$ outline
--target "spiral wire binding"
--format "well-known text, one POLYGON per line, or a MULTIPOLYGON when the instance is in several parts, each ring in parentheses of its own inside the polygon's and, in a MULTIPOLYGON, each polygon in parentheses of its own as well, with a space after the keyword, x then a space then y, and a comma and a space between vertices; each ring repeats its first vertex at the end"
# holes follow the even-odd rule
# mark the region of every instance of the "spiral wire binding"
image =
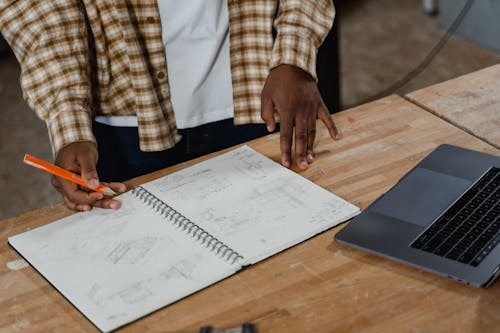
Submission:
POLYGON ((234 264, 238 260, 243 259, 243 257, 237 252, 222 242, 203 228, 199 226, 150 192, 140 185, 132 189, 133 194, 161 215, 171 221, 173 225, 180 229, 221 258, 234 264))

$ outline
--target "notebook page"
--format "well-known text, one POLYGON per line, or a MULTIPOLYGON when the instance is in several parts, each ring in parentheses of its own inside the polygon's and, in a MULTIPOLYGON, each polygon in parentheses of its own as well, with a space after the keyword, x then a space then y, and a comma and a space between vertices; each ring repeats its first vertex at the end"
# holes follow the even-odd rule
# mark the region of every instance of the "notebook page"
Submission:
POLYGON ((245 146, 143 185, 148 190, 235 250, 244 257, 243 264, 253 263, 284 249, 351 218, 359 213, 360 209, 318 186, 292 171, 287 169, 245 146))
POLYGON ((192 293, 234 273, 239 267, 233 266, 221 259, 174 226, 129 192, 117 197, 122 202, 122 206, 118 211, 95 209, 90 212, 76 214, 53 223, 10 238, 9 243, 74 305, 102 331, 112 330, 192 293))

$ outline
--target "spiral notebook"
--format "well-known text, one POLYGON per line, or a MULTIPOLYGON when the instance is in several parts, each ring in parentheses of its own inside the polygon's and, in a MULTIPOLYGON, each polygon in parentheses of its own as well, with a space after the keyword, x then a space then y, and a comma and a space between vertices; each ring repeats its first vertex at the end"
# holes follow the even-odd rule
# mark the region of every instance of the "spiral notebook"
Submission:
POLYGON ((113 330, 191 294, 235 273, 243 267, 257 262, 353 217, 359 213, 358 208, 247 147, 243 146, 227 153, 137 187, 117 198, 122 201, 122 208, 116 211, 97 209, 88 212, 75 214, 55 222, 9 238, 9 243, 63 295, 101 331, 113 330))

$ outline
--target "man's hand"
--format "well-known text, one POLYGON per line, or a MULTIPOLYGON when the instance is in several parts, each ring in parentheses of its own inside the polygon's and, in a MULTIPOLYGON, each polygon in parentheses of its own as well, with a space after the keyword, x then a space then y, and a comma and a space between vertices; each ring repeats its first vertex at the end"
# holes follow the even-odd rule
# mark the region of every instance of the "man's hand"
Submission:
POLYGON ((288 65, 280 65, 272 70, 266 80, 261 97, 261 116, 267 126, 269 133, 275 130, 274 112, 278 112, 280 119, 280 134, 281 162, 286 167, 291 167, 291 154, 294 128, 295 126, 295 162, 300 169, 307 169, 309 164, 313 162, 314 156, 313 147, 316 134, 316 118, 321 119, 333 139, 339 139, 340 136, 321 97, 314 79, 306 72, 296 66, 288 65))
MULTIPOLYGON (((63 168, 74 172, 81 175, 83 179, 91 189, 97 188, 100 184, 96 168, 98 157, 97 149, 95 144, 91 142, 76 142, 63 147, 59 152, 56 158, 55 164, 63 168)), ((63 196, 66 206, 72 210, 87 211, 95 207, 118 209, 121 205, 119 201, 105 197, 102 193, 96 192, 88 192, 81 189, 78 185, 54 176, 52 178, 52 184, 63 196)), ((108 186, 117 193, 122 193, 126 191, 126 186, 122 183, 109 183, 108 186)))

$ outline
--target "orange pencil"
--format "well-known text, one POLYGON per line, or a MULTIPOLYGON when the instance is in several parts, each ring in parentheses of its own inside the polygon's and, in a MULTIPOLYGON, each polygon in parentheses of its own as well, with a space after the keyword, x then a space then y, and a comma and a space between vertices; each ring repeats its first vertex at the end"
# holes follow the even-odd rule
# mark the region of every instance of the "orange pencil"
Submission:
POLYGON ((27 164, 35 167, 57 176, 64 179, 72 182, 88 189, 92 191, 103 193, 104 195, 113 196, 117 195, 112 189, 105 185, 101 184, 95 189, 89 188, 80 175, 74 173, 42 160, 28 154, 25 154, 23 162, 27 164))

